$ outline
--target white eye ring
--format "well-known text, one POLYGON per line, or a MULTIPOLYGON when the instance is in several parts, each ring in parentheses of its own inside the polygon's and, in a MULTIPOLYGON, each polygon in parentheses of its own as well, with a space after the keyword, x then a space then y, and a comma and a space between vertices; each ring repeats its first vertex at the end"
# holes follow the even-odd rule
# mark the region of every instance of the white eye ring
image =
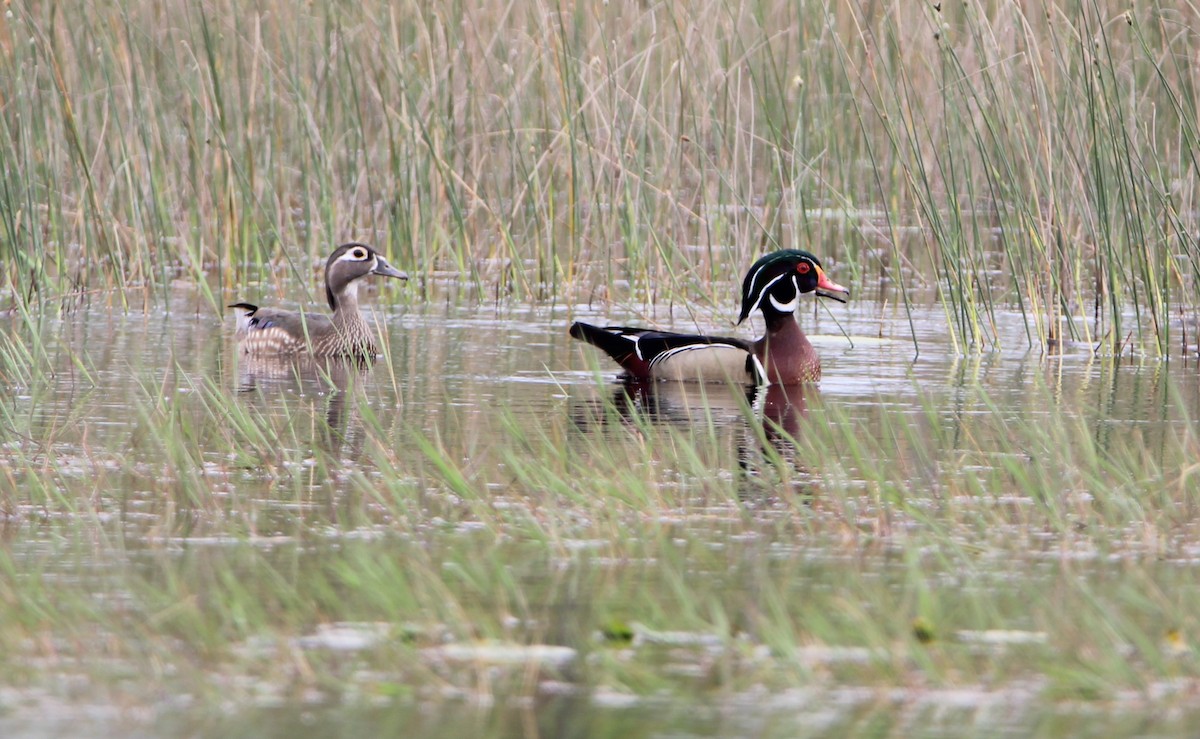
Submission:
POLYGON ((366 259, 367 257, 365 250, 360 248, 357 248, 351 251, 350 255, 353 259, 362 261, 366 259))

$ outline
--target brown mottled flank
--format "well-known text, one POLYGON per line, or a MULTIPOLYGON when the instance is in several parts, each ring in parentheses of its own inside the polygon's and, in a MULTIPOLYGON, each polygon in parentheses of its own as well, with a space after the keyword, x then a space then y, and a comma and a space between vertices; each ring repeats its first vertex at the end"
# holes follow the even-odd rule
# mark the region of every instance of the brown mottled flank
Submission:
POLYGON ((239 328, 235 335, 243 354, 270 354, 287 355, 309 353, 315 356, 376 356, 379 352, 371 329, 355 305, 352 312, 342 309, 334 313, 333 319, 320 315, 296 312, 261 309, 255 312, 254 316, 280 322, 265 328, 246 326, 239 319, 239 328))
POLYGON ((261 308, 244 302, 231 305, 237 312, 237 339, 242 353, 249 355, 276 355, 285 356, 303 354, 325 357, 339 356, 373 358, 379 353, 374 333, 363 317, 358 304, 358 286, 360 281, 373 274, 407 280, 407 275, 393 268, 374 250, 364 244, 350 243, 339 247, 329 258, 326 265, 326 294, 333 312, 331 316, 270 308, 261 308))

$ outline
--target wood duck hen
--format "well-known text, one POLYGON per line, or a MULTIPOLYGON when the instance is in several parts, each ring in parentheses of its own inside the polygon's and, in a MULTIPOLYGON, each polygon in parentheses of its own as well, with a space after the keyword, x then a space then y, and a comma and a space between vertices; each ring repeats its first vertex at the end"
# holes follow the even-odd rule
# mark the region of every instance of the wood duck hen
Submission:
POLYGON ((333 315, 326 315, 262 307, 243 302, 230 305, 237 313, 236 337, 242 354, 264 356, 268 355, 283 356, 305 354, 320 357, 374 358, 378 353, 375 334, 359 310, 358 289, 361 281, 373 275, 408 280, 407 274, 394 268, 377 252, 366 244, 351 242, 338 247, 327 260, 325 270, 326 297, 333 315))
POLYGON ((739 324, 757 310, 763 313, 767 330, 761 338, 751 342, 739 338, 677 333, 630 327, 599 327, 576 321, 569 330, 571 336, 597 346, 616 361, 630 379, 647 380, 742 382, 759 385, 793 385, 819 381, 821 374, 820 359, 815 349, 800 327, 796 317, 801 295, 810 293, 844 302, 850 297, 848 290, 829 279, 817 258, 806 251, 789 249, 770 253, 753 264, 743 280, 739 324))

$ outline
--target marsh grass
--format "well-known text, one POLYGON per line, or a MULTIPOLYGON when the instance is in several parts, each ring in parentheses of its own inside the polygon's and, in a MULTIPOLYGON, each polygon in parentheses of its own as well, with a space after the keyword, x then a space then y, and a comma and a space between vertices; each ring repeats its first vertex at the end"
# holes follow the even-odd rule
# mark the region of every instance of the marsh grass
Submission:
POLYGON ((953 404, 917 389, 917 403, 880 400, 870 410, 869 432, 844 403, 814 396, 793 434, 761 423, 750 405, 699 403, 685 422, 663 404, 632 403, 608 386, 575 411, 546 414, 535 425, 521 408, 498 406, 489 414, 449 410, 424 423, 404 422, 382 384, 331 383, 330 374, 306 379, 297 395, 269 386, 270 400, 182 364, 133 370, 129 438, 96 445, 71 424, 45 440, 54 456, 24 442, 3 446, 11 545, 0 553, 0 643, 34 683, 56 669, 87 675, 105 696, 137 706, 153 701, 143 680, 102 680, 152 666, 165 690, 211 704, 257 705, 319 694, 323 702, 393 700, 398 691, 426 704, 473 694, 480 701, 535 695, 545 681, 564 681, 590 691, 706 702, 804 686, 880 688, 919 682, 933 690, 1027 690, 1031 701, 1115 700, 1126 693, 1195 683, 1196 592, 1188 580, 1200 447, 1187 394, 1164 373, 1152 394, 1169 404, 1163 421, 1111 434, 1105 420, 1119 415, 1119 368, 1074 396, 1050 381, 1023 384, 1018 399, 978 378, 959 383, 953 404), (576 650, 569 665, 496 666, 486 650, 546 644, 576 650), (338 435, 323 429, 335 400, 346 403, 338 435), (481 655, 465 661, 447 656, 446 645, 467 646, 481 655), (338 628, 365 647, 338 648, 338 628), (607 638, 628 629, 628 642, 607 638))
POLYGON ((108 705, 161 705, 161 692, 197 697, 196 708, 317 704, 539 698, 543 686, 648 701, 677 696, 724 711, 799 687, 821 694, 899 688, 1017 691, 1026 705, 1102 699, 1117 707, 1184 706, 1197 687, 1194 547, 1200 452, 1192 376, 1153 362, 1131 367, 1124 354, 1194 353, 1198 285, 1194 17, 1161 2, 1114 14, 1083 0, 1058 6, 825 3, 665 4, 283 7, 229 3, 7 7, 0 32, 0 307, 9 311, 0 334, 0 464, 5 546, 0 548, 0 660, 34 684, 76 674, 108 705), (224 364, 211 344, 108 345, 62 327, 92 311, 168 313, 161 335, 219 314, 232 295, 319 302, 319 269, 333 242, 371 240, 419 280, 372 296, 382 331, 392 302, 554 306, 613 302, 658 323, 719 325, 743 268, 766 249, 798 245, 815 251, 859 294, 903 306, 919 352, 915 313, 933 300, 943 308, 952 355, 996 349, 1013 308, 1023 315, 1025 346, 1048 352, 1034 379, 1002 385, 965 360, 942 387, 913 376, 910 389, 854 405, 845 395, 812 399, 799 423, 773 423, 745 397, 649 398, 573 378, 534 410, 483 391, 447 402, 448 377, 513 377, 460 350, 430 319, 416 342, 392 343, 369 377, 328 367, 291 374, 224 364), (1097 348, 1095 383, 1065 384, 1063 346, 1076 339, 1097 348), (493 647, 574 649, 565 667, 526 653, 503 665, 493 647), (1130 394, 1161 408, 1148 418, 1121 405, 1130 394), (342 648, 322 635, 342 625, 360 647, 342 648), (446 645, 479 649, 456 659, 446 645))
MULTIPOLYGON (((511 295, 522 301, 589 300, 724 305, 723 283, 766 249, 803 245, 829 259, 857 290, 880 276, 899 283, 905 302, 933 287, 961 352, 995 345, 995 310, 1016 303, 1027 317, 1029 346, 1081 339, 1115 354, 1134 336, 1139 347, 1160 355, 1191 345, 1179 329, 1196 320, 1197 284, 1195 70, 1186 63, 1197 18, 1164 2, 1117 12, 1080 0, 1063 5, 705 3, 685 8, 617 2, 573 10, 549 5, 395 8, 379 4, 288 13, 230 3, 75 8, 12 5, 0 23, 0 70, 11 83, 0 108, 4 277, 12 305, 61 300, 80 291, 118 291, 122 305, 131 286, 159 294, 176 278, 228 290, 268 263, 299 276, 339 241, 357 237, 382 245, 393 260, 420 274, 451 273, 482 295, 511 295)), ((214 313, 225 300, 215 291, 207 296, 214 313)))

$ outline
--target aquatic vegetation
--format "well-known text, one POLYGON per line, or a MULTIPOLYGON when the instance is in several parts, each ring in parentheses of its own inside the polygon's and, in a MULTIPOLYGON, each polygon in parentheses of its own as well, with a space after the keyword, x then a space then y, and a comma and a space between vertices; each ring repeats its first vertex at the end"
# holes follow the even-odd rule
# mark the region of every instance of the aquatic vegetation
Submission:
MULTIPOLYGON (((6 418, 30 419, 1 449, 8 545, 0 555, 0 647, 29 684, 46 691, 45 675, 65 670, 94 685, 74 701, 115 701, 202 721, 217 700, 249 711, 299 700, 321 715, 354 706, 428 711, 463 700, 490 705, 554 695, 589 705, 587 712, 647 708, 662 700, 785 708, 790 690, 886 692, 919 681, 934 693, 895 698, 913 706, 942 690, 1021 707, 1009 719, 1029 722, 1101 698, 1128 709, 1127 691, 1153 691, 1160 706, 1188 694, 1197 677, 1192 652, 1200 594, 1192 581, 1200 444, 1192 419, 1197 403, 1194 373, 1089 363, 1086 352, 1049 363, 1002 359, 970 368, 943 354, 920 363, 882 382, 831 382, 804 397, 803 416, 764 418, 761 399, 716 388, 597 384, 590 371, 570 370, 589 355, 565 356, 569 340, 554 313, 497 317, 485 333, 467 306, 447 314, 410 312, 405 318, 442 327, 427 333, 393 324, 387 339, 396 357, 416 356, 417 347, 453 346, 490 372, 452 366, 432 391, 441 350, 390 385, 384 367, 336 378, 299 364, 291 376, 263 376, 259 366, 239 366, 233 344, 162 367, 155 342, 217 345, 230 328, 201 322, 165 338, 136 318, 123 323, 113 340, 145 348, 94 376, 96 392, 46 373, 35 390, 5 402, 6 418), (529 331, 557 337, 529 354, 529 331), (158 691, 190 698, 169 710, 158 691), (73 422, 58 424, 69 396, 73 422), (136 679, 150 664, 155 684, 136 679)), ((825 351, 844 378, 879 366, 884 344, 867 351, 828 344, 825 351)), ((42 336, 50 355, 104 365, 92 350, 42 336)), ((852 335, 877 317, 869 305, 850 319, 852 335)), ((856 722, 865 705, 855 700, 835 720, 856 722)), ((887 331, 903 334, 908 317, 897 313, 887 331)))
POLYGON ((169 2, 79 6, 9 4, 0 24, 0 356, 0 641, 2 733, 127 723, 194 733, 343 732, 396 724, 408 735, 658 732, 771 734, 889 728, 906 735, 968 725, 1019 733, 1156 728, 1194 734, 1197 675, 1198 329, 1195 65, 1187 65, 1199 20, 1164 2, 1107 15, 1087 0, 1034 9, 1025 5, 800 3, 404 6, 375 3, 293 6, 169 2), (612 370, 570 344, 565 330, 576 318, 728 334, 744 268, 775 248, 809 248, 856 297, 844 312, 805 315, 826 367, 819 393, 612 382, 612 370), (369 319, 384 357, 373 367, 239 361, 223 306, 235 290, 285 304, 321 302, 321 266, 334 243, 368 242, 415 278, 409 289, 372 295, 369 319))
POLYGON ((222 290, 257 279, 280 292, 290 278, 306 278, 331 245, 356 237, 432 283, 451 278, 477 300, 509 296, 528 301, 724 306, 725 280, 775 248, 809 248, 829 256, 837 278, 857 290, 883 283, 887 298, 909 307, 937 298, 956 348, 964 354, 998 347, 997 311, 1016 304, 1028 325, 1020 346, 1047 347, 1078 339, 1114 354, 1134 348, 1153 355, 1196 351, 1200 256, 1197 246, 1195 67, 1187 64, 1197 20, 1171 3, 1152 2, 1112 14, 1088 0, 1028 8, 1021 4, 705 3, 680 7, 613 2, 586 9, 540 4, 394 7, 379 1, 285 13, 266 5, 176 2, 106 7, 10 6, 0 24, 0 74, 12 82, 0 109, 0 264, 8 304, 141 306, 183 279, 215 316, 222 290))

